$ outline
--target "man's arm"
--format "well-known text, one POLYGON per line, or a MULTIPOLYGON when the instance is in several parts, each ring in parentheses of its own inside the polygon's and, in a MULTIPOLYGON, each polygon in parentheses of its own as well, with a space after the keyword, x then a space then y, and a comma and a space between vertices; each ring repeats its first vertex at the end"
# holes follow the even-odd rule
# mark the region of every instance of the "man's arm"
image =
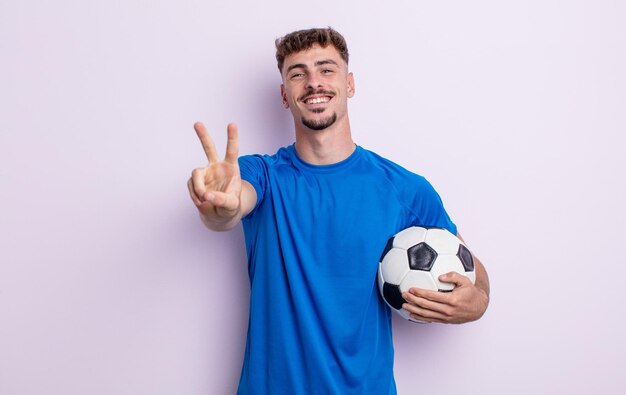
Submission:
MULTIPOLYGON (((455 288, 450 292, 441 292, 426 290, 418 288, 412 288, 402 295, 407 302, 403 306, 415 319, 428 322, 451 323, 459 324, 476 320, 482 317, 488 307, 490 291, 488 275, 484 266, 478 258, 474 256, 476 280, 474 284, 465 276, 455 272, 447 273, 438 277, 440 281, 454 284, 455 288)), ((456 235, 462 240, 461 235, 456 235)))
POLYGON ((229 124, 227 129, 228 137, 225 159, 220 162, 213 142, 202 123, 198 122, 193 126, 201 142, 209 163, 206 167, 193 169, 191 177, 187 183, 191 199, 198 209, 203 222, 210 230, 223 231, 231 229, 237 225, 241 219, 255 207, 257 197, 254 187, 246 181, 242 181, 238 161, 238 143, 237 128, 235 124, 229 124))

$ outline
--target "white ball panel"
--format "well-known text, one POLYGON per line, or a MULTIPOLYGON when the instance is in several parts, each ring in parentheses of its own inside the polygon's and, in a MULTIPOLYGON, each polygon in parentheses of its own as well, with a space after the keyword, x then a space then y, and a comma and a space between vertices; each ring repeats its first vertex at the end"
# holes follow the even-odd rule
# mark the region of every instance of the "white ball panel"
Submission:
POLYGON ((427 233, 427 229, 420 227, 410 227, 396 234, 394 238, 393 245, 395 247, 402 248, 406 250, 415 245, 423 242, 427 233))
POLYGON ((409 321, 420 324, 426 324, 429 322, 417 320, 409 316, 409 318, 407 318, 409 321))
POLYGON ((401 292, 405 292, 414 287, 419 288, 432 290, 437 291, 437 286, 433 278, 429 272, 420 271, 414 270, 409 270, 409 271, 404 278, 400 284, 400 288, 401 292))
POLYGON ((472 284, 475 284, 476 278, 475 270, 471 272, 466 272, 466 276, 471 280, 472 284))
POLYGON ((448 291, 454 289, 454 284, 440 282, 438 279, 439 276, 453 271, 461 274, 465 274, 465 271, 460 260, 454 255, 442 255, 437 258, 435 262, 431 271, 432 276, 437 285, 440 290, 448 291))
POLYGON ((425 242, 435 250, 439 254, 456 254, 460 243, 459 239, 448 231, 444 229, 428 229, 428 231, 425 238, 425 242))
POLYGON ((408 320, 413 320, 410 318, 410 314, 407 310, 403 309, 399 309, 401 310, 396 310, 402 317, 408 320))
POLYGON ((382 268, 380 262, 377 274, 378 285, 381 296, 384 300, 383 292, 383 288, 384 280, 382 276, 382 268))
POLYGON ((407 273, 410 270, 406 251, 398 248, 391 248, 384 257, 382 263, 380 264, 382 268, 382 276, 385 282, 398 285, 407 273))

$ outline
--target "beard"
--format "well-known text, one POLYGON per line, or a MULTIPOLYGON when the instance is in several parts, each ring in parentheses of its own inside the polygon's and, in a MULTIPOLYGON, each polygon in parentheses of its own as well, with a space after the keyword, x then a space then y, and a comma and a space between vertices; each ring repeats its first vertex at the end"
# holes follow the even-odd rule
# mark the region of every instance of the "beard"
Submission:
MULTIPOLYGON (((312 130, 318 131, 323 130, 329 127, 335 123, 337 119, 337 115, 338 114, 334 113, 323 119, 316 120, 308 119, 303 116, 301 120, 303 125, 312 130)), ((335 96, 335 93, 331 91, 322 89, 314 90, 315 89, 310 89, 298 99, 301 101, 305 101, 308 96, 315 95, 327 95, 333 97, 335 96)), ((326 110, 323 108, 312 109, 311 112, 320 114, 326 110)))
POLYGON ((335 123, 337 119, 337 114, 333 112, 333 114, 325 118, 317 120, 307 119, 303 116, 302 119, 302 123, 308 128, 312 130, 318 131, 323 130, 329 127, 335 123))

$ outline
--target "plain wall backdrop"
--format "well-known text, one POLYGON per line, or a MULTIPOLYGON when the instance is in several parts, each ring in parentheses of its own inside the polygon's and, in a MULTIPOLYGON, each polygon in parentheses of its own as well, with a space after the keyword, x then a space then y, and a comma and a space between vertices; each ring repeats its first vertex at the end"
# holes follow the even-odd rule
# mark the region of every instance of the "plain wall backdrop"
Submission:
POLYGON ((615 0, 577 1, 347 1, 308 3, 277 1, 1 1, 0 6, 0 395, 158 395, 234 394, 238 382, 245 342, 249 288, 241 227, 228 233, 213 233, 203 228, 185 186, 193 168, 206 165, 204 154, 191 125, 204 120, 223 155, 228 121, 239 124, 241 154, 270 153, 293 142, 292 120, 279 101, 280 78, 274 60, 274 39, 293 30, 330 25, 346 35, 357 89, 349 108, 355 141, 430 179, 470 247, 486 265, 492 282, 491 306, 482 320, 461 326, 417 325, 394 318, 395 370, 400 394, 624 394, 626 363, 624 306, 626 191, 626 3, 615 0))

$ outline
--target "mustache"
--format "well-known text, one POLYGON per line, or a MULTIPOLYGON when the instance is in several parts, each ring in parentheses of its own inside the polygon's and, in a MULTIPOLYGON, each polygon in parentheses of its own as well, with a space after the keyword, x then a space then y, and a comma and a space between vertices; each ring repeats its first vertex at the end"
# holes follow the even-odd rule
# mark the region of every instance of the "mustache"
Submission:
POLYGON ((314 95, 321 95, 334 96, 334 92, 321 89, 315 90, 311 89, 303 94, 299 99, 300 101, 304 100, 308 97, 314 95))

